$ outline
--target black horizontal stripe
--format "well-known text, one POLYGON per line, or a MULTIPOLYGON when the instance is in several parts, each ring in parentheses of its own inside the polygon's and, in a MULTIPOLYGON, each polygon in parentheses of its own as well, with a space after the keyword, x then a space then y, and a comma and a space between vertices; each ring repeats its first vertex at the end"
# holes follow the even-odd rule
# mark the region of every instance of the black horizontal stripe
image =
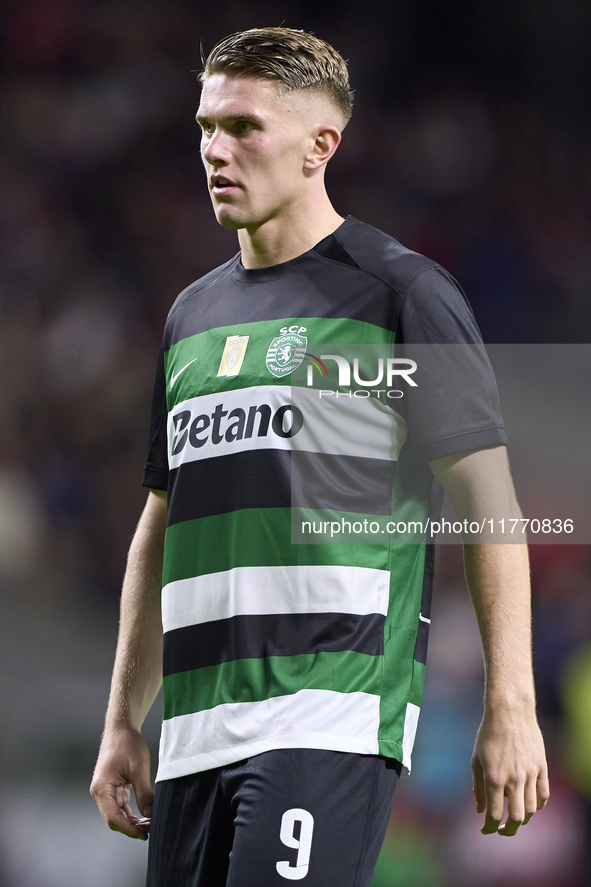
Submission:
POLYGON ((170 472, 169 487, 169 524, 230 512, 242 509, 303 507, 382 515, 390 515, 392 488, 396 463, 377 459, 267 449, 249 451, 186 463, 170 472))
POLYGON ((392 493, 396 464, 392 461, 361 457, 301 452, 293 452, 292 457, 292 506, 320 509, 332 509, 363 514, 390 515, 392 506, 392 493))
POLYGON ((314 614, 243 615, 172 630, 164 634, 164 676, 176 673, 246 658, 262 658, 272 656, 287 656, 349 650, 372 655, 383 655, 383 635, 385 618, 382 614, 359 615, 335 613, 314 614))
POLYGON ((245 508, 256 508, 289 507, 291 499, 290 479, 291 475, 290 452, 280 450, 255 450, 185 463, 178 468, 171 470, 169 477, 169 525, 183 521, 227 513, 245 508))

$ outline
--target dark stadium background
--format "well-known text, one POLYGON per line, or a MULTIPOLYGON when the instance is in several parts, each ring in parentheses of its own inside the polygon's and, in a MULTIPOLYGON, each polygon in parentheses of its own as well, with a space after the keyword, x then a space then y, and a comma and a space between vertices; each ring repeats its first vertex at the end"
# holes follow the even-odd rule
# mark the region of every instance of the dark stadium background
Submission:
MULTIPOLYGON (((154 364, 165 313, 180 289, 236 251, 235 235, 216 227, 200 163, 196 111, 200 41, 207 52, 218 39, 238 29, 279 23, 315 31, 349 58, 356 110, 327 178, 336 209, 375 225, 447 266, 468 292, 487 342, 588 343, 591 317, 591 5, 585 0, 501 0, 485 3, 414 0, 317 2, 239 2, 7 0, 0 25, 0 666, 0 884, 10 887, 140 887, 147 848, 106 830, 87 790, 100 736, 116 635, 118 596, 126 550, 146 494, 141 485, 154 364)), ((460 552, 456 546, 441 548, 426 693, 412 777, 400 789, 374 887, 577 887, 590 884, 591 802, 591 556, 587 546, 537 546, 532 550, 536 664, 540 715, 551 761, 552 797, 548 808, 515 838, 482 837, 473 807, 469 758, 480 711, 482 678, 478 637, 462 579, 460 552)), ((155 750, 159 713, 152 713, 146 729, 155 750)))

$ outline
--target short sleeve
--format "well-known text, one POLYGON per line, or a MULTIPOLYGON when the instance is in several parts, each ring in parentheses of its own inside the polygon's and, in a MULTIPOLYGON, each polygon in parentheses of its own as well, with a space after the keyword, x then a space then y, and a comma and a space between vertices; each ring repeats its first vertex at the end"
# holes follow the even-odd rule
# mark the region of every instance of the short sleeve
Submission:
POLYGON ((167 424, 166 387, 164 368, 164 350, 161 346, 158 358, 153 394, 148 455, 144 473, 143 485, 152 489, 167 490, 168 486, 167 424))
POLYGON ((453 277, 440 266, 425 269, 415 277, 403 301, 396 337, 398 354, 415 361, 418 367, 413 375, 416 385, 405 397, 405 410, 411 443, 427 461, 456 453, 507 443, 496 382, 474 315, 465 295, 453 277))

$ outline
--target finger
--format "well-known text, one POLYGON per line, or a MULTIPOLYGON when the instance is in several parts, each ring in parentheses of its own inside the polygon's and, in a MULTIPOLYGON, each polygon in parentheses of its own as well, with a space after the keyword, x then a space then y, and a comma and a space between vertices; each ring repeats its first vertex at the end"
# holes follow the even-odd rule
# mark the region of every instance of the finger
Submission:
POLYGON ((144 831, 149 832, 151 823, 151 819, 147 817, 139 817, 131 812, 129 818, 133 825, 137 826, 143 829, 144 831))
POLYGON ((129 804, 131 796, 131 784, 127 783, 128 784, 123 784, 117 785, 116 790, 116 799, 119 807, 123 808, 129 804))
POLYGON ((152 810, 154 796, 154 792, 148 776, 141 775, 137 776, 134 780, 133 786, 137 805, 142 817, 150 818, 152 810))
POLYGON ((537 810, 543 809, 548 801, 550 793, 549 787, 548 774, 545 769, 538 777, 536 786, 537 802, 537 810))
POLYGON ((500 783, 489 780, 485 783, 486 797, 485 821, 481 831, 482 834, 491 834, 497 832, 503 816, 504 800, 504 786, 500 783))
POLYGON ((131 838, 146 840, 147 836, 145 829, 138 827, 134 822, 135 816, 132 820, 126 810, 120 807, 117 802, 115 793, 110 794, 106 793, 96 797, 97 802, 100 811, 107 825, 111 830, 119 832, 131 838))
POLYGON ((498 829, 498 833, 503 836, 514 836, 523 823, 525 816, 525 780, 521 778, 506 786, 506 794, 508 802, 507 818, 504 824, 498 829))
POLYGON ((105 818, 106 823, 111 830, 119 832, 131 838, 142 840, 147 840, 148 837, 147 830, 131 821, 123 811, 119 811, 111 814, 105 818))
POLYGON ((474 758, 471 763, 473 775, 473 789, 475 797, 477 813, 483 813, 486 808, 486 794, 482 767, 479 760, 474 758))
POLYGON ((525 817, 523 823, 525 825, 530 821, 536 810, 538 805, 537 792, 537 782, 536 778, 529 777, 525 786, 525 817))

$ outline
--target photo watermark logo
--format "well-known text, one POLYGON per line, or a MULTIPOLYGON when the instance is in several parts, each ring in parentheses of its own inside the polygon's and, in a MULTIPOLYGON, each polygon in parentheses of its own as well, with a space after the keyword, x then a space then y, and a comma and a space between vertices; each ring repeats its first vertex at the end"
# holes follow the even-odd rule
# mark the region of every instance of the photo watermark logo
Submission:
POLYGON ((394 381, 400 378, 410 386, 417 387, 417 383, 411 376, 417 369, 417 362, 409 358, 377 357, 376 378, 361 378, 360 357, 353 357, 352 362, 341 354, 322 354, 318 357, 307 352, 305 356, 309 361, 306 374, 306 387, 314 387, 314 369, 318 370, 321 376, 328 377, 329 373, 324 361, 334 361, 338 370, 338 389, 319 389, 319 397, 339 396, 364 398, 382 394, 390 398, 397 399, 404 396, 403 390, 393 388, 394 381), (355 384, 362 387, 356 388, 352 387, 351 375, 355 384), (385 388, 375 388, 381 384, 385 384, 385 388), (340 392, 341 387, 347 390, 340 392))

